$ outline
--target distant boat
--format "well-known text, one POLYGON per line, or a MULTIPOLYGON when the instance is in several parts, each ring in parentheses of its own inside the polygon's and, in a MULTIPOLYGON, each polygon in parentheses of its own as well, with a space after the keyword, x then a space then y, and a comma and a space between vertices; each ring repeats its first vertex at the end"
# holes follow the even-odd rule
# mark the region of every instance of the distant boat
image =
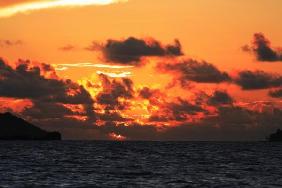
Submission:
POLYGON ((61 134, 58 132, 49 132, 42 129, 33 125, 22 119, 17 117, 12 114, 8 112, 6 113, 0 113, 0 140, 61 140, 61 134))
POLYGON ((267 139, 268 141, 273 142, 282 142, 282 132, 279 128, 276 132, 276 133, 271 134, 267 139))

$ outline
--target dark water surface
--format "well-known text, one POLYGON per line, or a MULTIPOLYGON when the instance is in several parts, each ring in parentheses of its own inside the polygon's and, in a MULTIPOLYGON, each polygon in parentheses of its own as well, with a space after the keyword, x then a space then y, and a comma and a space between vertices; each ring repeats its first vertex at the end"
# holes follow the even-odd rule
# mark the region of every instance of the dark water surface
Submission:
POLYGON ((72 141, 50 142, 6 142, 0 141, 0 187, 282 187, 282 144, 278 143, 255 142, 245 143, 189 142, 102 142, 72 141))

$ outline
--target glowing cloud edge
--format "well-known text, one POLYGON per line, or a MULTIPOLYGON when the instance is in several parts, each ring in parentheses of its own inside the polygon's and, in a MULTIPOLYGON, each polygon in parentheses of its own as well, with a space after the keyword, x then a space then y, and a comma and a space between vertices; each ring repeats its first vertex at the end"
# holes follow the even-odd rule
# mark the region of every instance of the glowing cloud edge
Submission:
POLYGON ((80 6, 78 7, 96 5, 96 6, 100 5, 107 5, 115 3, 123 3, 129 1, 127 0, 55 0, 53 1, 48 1, 34 2, 19 4, 16 5, 3 8, 0 8, 0 18, 9 17, 13 16, 20 13, 28 13, 32 11, 40 10, 45 9, 63 7, 73 7, 80 6))

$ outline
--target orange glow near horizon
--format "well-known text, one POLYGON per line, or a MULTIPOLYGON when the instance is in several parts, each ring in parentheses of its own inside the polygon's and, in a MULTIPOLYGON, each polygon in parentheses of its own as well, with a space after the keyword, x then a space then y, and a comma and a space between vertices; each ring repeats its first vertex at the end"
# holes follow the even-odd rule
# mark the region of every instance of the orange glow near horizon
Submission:
POLYGON ((109 136, 112 140, 119 141, 125 141, 127 138, 126 137, 119 134, 114 133, 110 133, 109 136))
POLYGON ((18 99, 10 98, 0 97, 0 112, 3 112, 11 110, 18 113, 22 112, 24 109, 32 107, 32 105, 33 105, 31 101, 27 99, 18 99))

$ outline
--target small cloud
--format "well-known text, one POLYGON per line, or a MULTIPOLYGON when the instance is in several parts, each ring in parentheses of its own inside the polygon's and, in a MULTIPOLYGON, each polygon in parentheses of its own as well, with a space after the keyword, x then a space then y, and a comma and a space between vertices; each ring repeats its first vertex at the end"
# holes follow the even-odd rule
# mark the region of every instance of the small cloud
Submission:
POLYGON ((271 46, 271 42, 261 33, 255 33, 254 36, 253 44, 251 46, 247 45, 243 46, 242 49, 243 51, 247 52, 251 52, 255 54, 258 61, 266 61, 271 62, 282 61, 282 51, 278 49, 273 49, 271 46))
POLYGON ((270 91, 269 94, 271 97, 276 98, 282 98, 282 88, 279 89, 270 91))
POLYGON ((10 40, 6 39, 4 40, 0 40, 0 47, 7 47, 18 46, 23 45, 23 42, 20 40, 10 40))
POLYGON ((212 105, 225 105, 232 104, 233 102, 233 98, 225 91, 216 90, 213 94, 214 95, 210 96, 208 103, 212 105))
POLYGON ((69 45, 64 46, 59 48, 59 50, 64 51, 72 51, 76 49, 77 48, 73 45, 67 44, 69 45))

